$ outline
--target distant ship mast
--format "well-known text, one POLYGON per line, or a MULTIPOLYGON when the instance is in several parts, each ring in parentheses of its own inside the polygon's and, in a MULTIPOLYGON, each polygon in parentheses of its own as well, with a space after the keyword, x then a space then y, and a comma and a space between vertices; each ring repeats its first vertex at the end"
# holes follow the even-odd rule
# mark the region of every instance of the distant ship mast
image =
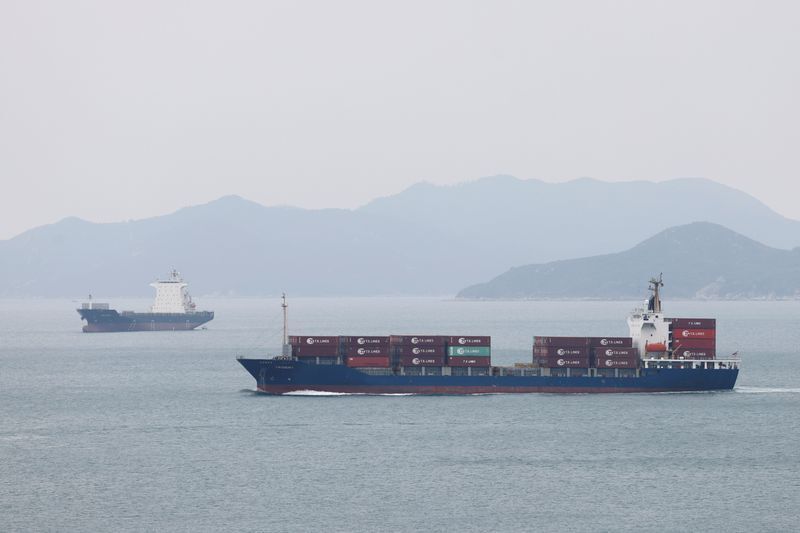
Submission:
POLYGON ((282 357, 291 357, 291 348, 289 344, 288 333, 288 305, 286 301, 286 295, 284 292, 282 295, 282 303, 281 305, 283 313, 283 327, 282 350, 282 357))

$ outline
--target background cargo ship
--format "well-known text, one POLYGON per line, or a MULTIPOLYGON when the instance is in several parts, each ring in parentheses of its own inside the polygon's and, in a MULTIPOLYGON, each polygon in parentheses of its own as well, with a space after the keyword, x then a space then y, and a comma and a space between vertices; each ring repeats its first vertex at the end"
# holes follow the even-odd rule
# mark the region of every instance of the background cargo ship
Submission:
POLYGON ((83 303, 77 311, 86 323, 83 327, 84 332, 160 331, 192 330, 214 319, 214 311, 197 311, 196 306, 187 290, 188 285, 174 269, 167 280, 158 280, 150 285, 156 289, 156 296, 150 312, 144 313, 129 311, 120 312, 109 308, 109 304, 93 302, 90 297, 89 302, 83 303))
MULTIPOLYGON (((663 315, 660 297, 661 277, 650 281, 651 297, 628 317, 629 337, 533 337, 532 361, 507 367, 491 366, 491 338, 486 336, 403 335, 377 336, 287 336, 285 317, 283 355, 269 359, 237 358, 256 380, 258 392, 276 394, 307 390, 347 393, 383 394, 388 393, 449 394, 552 392, 557 393, 603 393, 732 390, 739 374, 739 358, 716 359, 716 323, 714 319, 668 318, 663 315)), ((284 317, 287 305, 283 299, 284 317)))

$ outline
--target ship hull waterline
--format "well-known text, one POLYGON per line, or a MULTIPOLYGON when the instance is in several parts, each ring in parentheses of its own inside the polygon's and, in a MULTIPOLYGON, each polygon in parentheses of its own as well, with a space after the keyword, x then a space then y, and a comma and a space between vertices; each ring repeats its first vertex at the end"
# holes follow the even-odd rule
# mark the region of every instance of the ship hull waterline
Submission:
POLYGON ((615 378, 611 377, 511 376, 436 376, 370 375, 342 365, 314 365, 291 360, 253 359, 238 359, 256 380, 258 393, 276 395, 304 391, 358 394, 400 394, 445 395, 538 393, 593 393, 647 393, 723 391, 733 389, 738 375, 738 369, 682 369, 676 368, 642 369, 639 377, 615 378))

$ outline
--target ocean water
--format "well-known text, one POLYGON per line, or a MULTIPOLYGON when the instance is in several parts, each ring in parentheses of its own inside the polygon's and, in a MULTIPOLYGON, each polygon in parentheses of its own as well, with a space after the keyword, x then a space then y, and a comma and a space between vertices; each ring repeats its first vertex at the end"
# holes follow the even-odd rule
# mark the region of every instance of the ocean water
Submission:
MULTIPOLYGON (((236 355, 265 355, 279 349, 281 321, 277 300, 203 300, 202 305, 218 312, 206 331, 180 332, 81 334, 76 302, 51 300, 0 301, 0 531, 669 531, 784 531, 800 529, 800 302, 665 302, 672 316, 717 316, 720 354, 738 351, 744 363, 735 392, 611 395, 492 395, 455 397, 319 395, 311 393, 280 397, 256 395, 254 380, 235 362, 236 355)), ((633 302, 462 302, 421 298, 365 298, 361 299, 295 299, 290 302, 290 327, 294 333, 327 334, 449 333, 492 335, 495 364, 529 360, 532 334, 625 335, 625 318, 633 302)), ((148 300, 112 301, 116 308, 145 309, 148 300)))

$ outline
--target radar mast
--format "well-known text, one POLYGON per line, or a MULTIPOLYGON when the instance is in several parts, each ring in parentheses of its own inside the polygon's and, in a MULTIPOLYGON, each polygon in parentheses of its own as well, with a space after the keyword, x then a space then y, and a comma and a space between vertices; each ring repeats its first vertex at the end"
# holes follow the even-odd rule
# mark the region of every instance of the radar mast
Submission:
POLYGON ((649 280, 649 290, 653 292, 653 293, 648 302, 648 311, 658 314, 660 314, 662 310, 660 295, 660 288, 664 286, 663 279, 663 273, 659 273, 658 279, 654 277, 649 280))

